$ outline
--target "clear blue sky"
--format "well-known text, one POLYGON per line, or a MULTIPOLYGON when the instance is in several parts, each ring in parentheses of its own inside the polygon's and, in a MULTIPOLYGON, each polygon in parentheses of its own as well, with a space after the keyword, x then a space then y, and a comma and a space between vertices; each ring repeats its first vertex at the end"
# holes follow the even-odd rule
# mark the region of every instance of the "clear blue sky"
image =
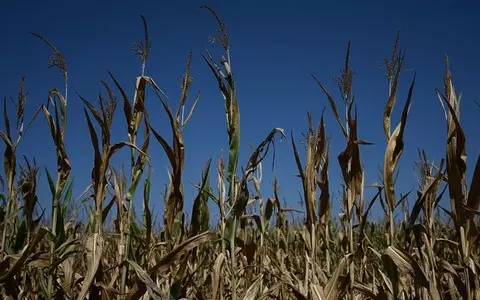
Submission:
MULTIPOLYGON (((232 66, 235 73, 241 112, 241 165, 245 165, 250 144, 257 144, 274 127, 283 127, 288 135, 293 132, 298 141, 307 127, 306 114, 310 110, 316 123, 325 106, 327 132, 333 136, 330 169, 331 190, 335 208, 341 180, 336 156, 345 148, 345 142, 328 106, 327 99, 310 76, 313 72, 339 100, 336 85, 330 78, 342 69, 347 42, 352 41, 351 61, 354 72, 354 90, 358 107, 360 137, 376 144, 362 147, 362 163, 366 170, 366 185, 377 181, 385 147, 382 118, 387 95, 387 83, 377 66, 390 54, 397 30, 401 30, 401 47, 407 49, 405 68, 417 70, 417 80, 405 135, 405 150, 400 163, 401 172, 396 193, 408 191, 416 186, 413 170, 418 148, 423 148, 438 163, 445 152, 446 124, 433 88, 442 88, 445 52, 449 55, 457 91, 464 93, 461 120, 467 136, 468 170, 469 179, 480 148, 478 132, 480 110, 473 101, 480 98, 475 90, 479 81, 480 23, 474 21, 480 8, 475 1, 404 1, 400 2, 378 1, 310 1, 281 2, 215 1, 152 1, 111 3, 99 1, 3 1, 0 5, 0 28, 3 44, 0 50, 0 96, 15 96, 19 79, 25 75, 28 94, 27 118, 46 100, 48 90, 64 86, 59 72, 45 68, 51 50, 26 32, 33 31, 46 36, 66 57, 69 68, 69 121, 66 140, 76 182, 75 197, 89 184, 93 155, 81 102, 74 90, 93 102, 102 88, 100 80, 110 81, 106 69, 111 70, 132 96, 133 81, 140 71, 139 59, 129 51, 132 41, 144 37, 140 15, 146 16, 153 45, 146 71, 165 91, 174 105, 179 96, 178 80, 182 75, 189 50, 193 51, 193 76, 192 97, 200 90, 201 96, 197 109, 185 133, 186 157, 184 188, 186 214, 191 215, 191 204, 196 191, 189 182, 198 182, 204 165, 209 158, 217 159, 221 149, 228 150, 223 101, 215 81, 199 53, 211 47, 207 39, 217 28, 217 24, 208 12, 199 8, 199 4, 211 4, 227 24, 231 43, 232 66)), ((41 114, 19 148, 19 155, 34 156, 41 167, 39 194, 41 205, 50 210, 50 196, 43 166, 55 173, 55 153, 46 122, 41 114)), ((270 181, 275 174, 281 185, 281 194, 292 207, 298 207, 300 180, 293 175, 297 172, 290 143, 277 141, 275 170, 271 173, 271 155, 264 167, 263 196, 272 196, 270 181)), ((167 160, 158 143, 152 139, 150 151, 154 167, 152 201, 158 212, 163 206, 162 194, 167 178, 167 160)), ((168 121, 158 99, 151 96, 147 101, 154 127, 170 139, 168 121)), ((397 124, 413 72, 406 72, 401 76, 400 93, 393 115, 393 128, 397 124)), ((114 120, 113 141, 126 140, 126 126, 120 102, 114 120)), ((112 162, 118 167, 123 163, 128 167, 128 151, 124 150, 112 162)), ((378 207, 372 212, 377 218, 382 210, 378 207)), ((212 175, 212 184, 216 185, 216 177, 212 175)), ((10 116, 14 117, 13 107, 10 116)))

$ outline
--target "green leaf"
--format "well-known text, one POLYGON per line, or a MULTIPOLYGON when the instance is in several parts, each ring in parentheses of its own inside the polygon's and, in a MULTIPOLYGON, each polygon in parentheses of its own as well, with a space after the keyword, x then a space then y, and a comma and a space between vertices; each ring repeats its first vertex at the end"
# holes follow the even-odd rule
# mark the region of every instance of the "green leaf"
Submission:
POLYGON ((55 195, 55 184, 52 177, 51 176, 51 175, 47 168, 45 166, 45 169, 49 185, 52 196, 53 198, 55 195))
POLYGON ((70 203, 72 198, 72 193, 73 189, 74 179, 72 179, 67 187, 67 191, 65 194, 64 199, 62 203, 62 209, 64 209, 65 210, 70 203))
POLYGON ((172 285, 170 288, 170 298, 171 300, 175 300, 179 298, 180 296, 181 287, 182 281, 180 280, 176 280, 172 285))
POLYGON ((236 231, 236 219, 234 215, 227 220, 223 238, 226 242, 231 243, 229 242, 235 239, 236 231))
POLYGON ((17 233, 15 237, 15 241, 13 247, 13 251, 16 253, 20 251, 23 247, 26 239, 28 230, 26 221, 24 218, 19 225, 17 233))
POLYGON ((66 238, 65 227, 65 221, 66 211, 71 201, 72 196, 73 186, 74 180, 71 180, 67 187, 65 195, 63 201, 61 201, 59 208, 56 223, 57 221, 57 225, 56 227, 57 231, 57 235, 55 243, 56 248, 57 246, 65 242, 66 238))
POLYGON ((150 168, 149 171, 144 183, 144 221, 146 229, 146 249, 149 249, 152 230, 152 219, 151 212, 149 207, 150 193, 151 181, 151 177, 150 168))

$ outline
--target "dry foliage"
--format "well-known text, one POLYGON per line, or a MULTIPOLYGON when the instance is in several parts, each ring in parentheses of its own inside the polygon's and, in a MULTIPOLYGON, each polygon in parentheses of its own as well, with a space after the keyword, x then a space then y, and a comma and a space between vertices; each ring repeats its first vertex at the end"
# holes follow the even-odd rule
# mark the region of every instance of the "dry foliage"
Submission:
POLYGON ((395 187, 395 171, 405 146, 404 137, 408 114, 414 96, 415 76, 410 85, 399 123, 392 132, 391 120, 396 102, 405 54, 399 50, 399 34, 396 38, 391 56, 385 60, 385 74, 389 89, 383 117, 386 142, 381 184, 366 185, 359 146, 371 144, 359 138, 357 113, 354 105, 350 42, 341 74, 335 77, 345 109, 344 121, 333 96, 319 80, 312 75, 325 96, 346 140, 345 148, 337 157, 343 176, 342 212, 337 221, 332 216, 329 176, 330 152, 323 111, 315 129, 310 113, 304 151, 300 150, 291 133, 292 157, 297 164, 306 210, 305 224, 291 223, 286 214, 293 211, 281 202, 276 177, 270 195, 260 189, 262 179, 262 162, 274 147, 276 137, 285 137, 283 129, 274 127, 251 153, 243 168, 239 171, 240 127, 240 111, 230 53, 230 43, 225 24, 211 7, 202 6, 214 16, 219 28, 212 40, 219 41, 223 54, 218 61, 209 51, 202 56, 224 100, 229 149, 226 162, 221 155, 214 168, 210 159, 201 174, 190 220, 186 220, 182 176, 186 154, 191 146, 183 140, 183 131, 192 116, 200 98, 195 98, 186 116, 185 110, 192 81, 192 54, 189 54, 180 88, 179 106, 173 111, 167 97, 152 77, 144 74, 151 45, 146 19, 142 16, 145 40, 135 42, 133 50, 140 58, 141 74, 137 77, 133 100, 113 74, 109 75, 123 103, 127 141, 111 142, 112 123, 119 99, 109 83, 102 81, 106 94, 99 94, 97 106, 77 93, 85 105, 84 113, 93 151, 94 163, 91 170, 91 184, 84 192, 91 201, 86 225, 75 218, 71 211, 73 202, 71 168, 65 137, 67 133, 67 63, 60 50, 40 34, 31 33, 49 46, 53 53, 47 65, 59 69, 65 82, 65 92, 55 88, 48 93, 48 103, 38 109, 32 120, 43 110, 57 155, 56 178, 47 169, 46 173, 52 197, 52 217, 44 223, 45 214, 38 211, 38 165, 26 156, 21 164, 17 158, 17 148, 31 123, 24 127, 24 114, 27 96, 23 77, 20 82, 17 99, 12 99, 16 107, 16 138, 12 134, 6 98, 3 107, 4 128, 0 133, 4 146, 4 177, 0 177, 4 189, 0 197, 0 299, 7 299, 281 299, 480 299, 479 230, 477 216, 480 204, 480 156, 476 161, 472 181, 468 184, 466 177, 467 164, 466 139, 460 120, 460 97, 456 94, 452 77, 446 57, 443 90, 437 90, 438 98, 446 113, 446 156, 438 166, 430 162, 425 151, 419 150, 418 173, 418 189, 412 210, 405 207, 410 193, 397 195, 395 187), (151 132, 167 157, 170 165, 162 231, 156 232, 150 204, 150 178, 149 149, 151 132), (146 91, 150 87, 161 103, 172 130, 171 143, 152 127, 146 105, 146 91), (130 148, 130 171, 118 171, 110 162, 113 155, 124 147, 130 148), (369 222, 369 213, 376 201, 380 202, 385 212, 384 224, 369 222), (133 209, 134 194, 142 187, 142 219, 138 220, 133 209), (211 226, 208 207, 209 200, 218 206, 221 218, 218 224, 211 226), (364 189, 372 186, 378 192, 366 203, 364 189), (450 197, 450 208, 440 207, 439 202, 444 194, 450 197), (116 213, 111 230, 105 225, 106 217, 116 213), (393 214, 401 207, 404 220, 396 221, 393 214), (453 223, 442 221, 437 212, 444 211, 453 223), (213 185, 211 177, 218 179, 213 185))

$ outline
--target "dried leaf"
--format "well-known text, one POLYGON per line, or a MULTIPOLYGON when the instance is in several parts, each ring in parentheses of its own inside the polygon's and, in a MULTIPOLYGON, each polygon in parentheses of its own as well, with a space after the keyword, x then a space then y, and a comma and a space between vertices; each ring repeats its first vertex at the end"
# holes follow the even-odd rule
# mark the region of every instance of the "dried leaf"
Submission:
POLYGON ((327 284, 324 289, 324 293, 326 297, 327 300, 332 300, 337 299, 337 293, 339 292, 337 288, 339 283, 339 279, 341 274, 348 264, 351 256, 353 255, 351 254, 347 254, 349 255, 344 256, 339 263, 336 268, 332 276, 329 280, 327 284))
POLYGON ((139 278, 144 284, 148 292, 150 297, 155 300, 168 300, 169 298, 168 296, 164 294, 150 277, 145 270, 140 267, 137 263, 131 260, 127 259, 126 262, 131 265, 139 278))
POLYGON ((418 283, 428 289, 429 284, 429 280, 427 278, 425 273, 418 263, 411 255, 400 249, 393 246, 389 246, 385 252, 392 260, 398 268, 404 271, 407 271, 414 275, 416 280, 418 280, 418 283))
MULTIPOLYGON (((50 232, 46 227, 41 227, 30 242, 25 246, 20 255, 16 260, 14 264, 9 268, 6 274, 0 277, 0 283, 5 283, 9 281, 19 272, 24 268, 24 264, 30 255, 32 254, 36 247, 44 238, 50 232)), ((12 256, 6 256, 4 260, 0 263, 0 267, 4 263, 8 261, 12 256)))
MULTIPOLYGON (((473 176, 471 181, 469 193, 468 192, 467 207, 471 210, 478 210, 480 205, 480 155, 478 156, 473 176)), ((472 218, 474 214, 473 215, 470 211, 468 218, 472 218)))
POLYGON ((312 74, 311 75, 317 83, 321 88, 327 97, 330 103, 330 105, 334 114, 341 129, 346 139, 348 139, 348 135, 347 131, 344 126, 340 117, 340 115, 338 111, 338 109, 333 98, 327 90, 316 77, 312 74))
POLYGON ((81 300, 85 299, 87 295, 94 280, 96 274, 99 267, 102 256, 103 255, 104 241, 103 237, 98 233, 93 233, 88 237, 86 246, 87 256, 87 272, 84 278, 82 288, 76 300, 81 300))
POLYGON ((409 89, 407 100, 404 107, 400 123, 396 128, 388 141, 384 159, 384 174, 385 193, 390 210, 392 211, 396 205, 394 184, 393 179, 393 173, 395 169, 403 150, 404 145, 403 140, 403 134, 406 123, 412 97, 413 90, 415 82, 415 75, 409 89))
POLYGON ((255 280, 249 287, 246 291, 242 299, 245 300, 254 300, 256 299, 259 292, 260 285, 263 279, 263 274, 260 274, 255 280))
POLYGON ((209 197, 206 191, 209 187, 209 173, 210 169, 211 159, 209 159, 203 175, 200 189, 197 196, 194 201, 192 209, 191 228, 191 235, 193 236, 205 231, 208 230, 209 221, 208 220, 208 199, 209 197))
POLYGON ((215 260, 213 267, 213 273, 212 271, 213 276, 212 283, 212 299, 216 299, 218 290, 220 287, 220 278, 222 275, 222 267, 225 261, 225 253, 220 253, 215 260))
MULTIPOLYGON (((215 233, 207 231, 196 236, 190 238, 185 241, 179 245, 169 253, 165 256, 153 267, 149 269, 147 273, 151 277, 158 273, 163 274, 173 265, 180 255, 187 253, 193 249, 204 243, 214 240, 217 236, 215 233)), ((145 283, 137 283, 137 288, 133 289, 132 292, 128 295, 127 300, 137 299, 143 295, 147 289, 145 283)))

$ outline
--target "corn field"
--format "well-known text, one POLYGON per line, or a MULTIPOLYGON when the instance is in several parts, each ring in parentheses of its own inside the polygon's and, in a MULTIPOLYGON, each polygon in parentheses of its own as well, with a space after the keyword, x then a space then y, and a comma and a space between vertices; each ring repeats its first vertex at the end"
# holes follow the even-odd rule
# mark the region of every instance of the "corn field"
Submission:
POLYGON ((61 73, 65 86, 50 89, 47 102, 32 116, 25 117, 26 88, 21 77, 13 105, 5 99, 3 105, 4 119, 0 134, 4 147, 4 172, 0 178, 3 188, 0 200, 0 299, 126 299, 221 299, 308 299, 321 300, 344 299, 480 299, 479 227, 480 183, 480 158, 470 158, 474 167, 472 180, 467 182, 466 138, 460 119, 460 96, 456 91, 447 56, 444 63, 443 87, 436 90, 435 94, 445 114, 444 131, 444 157, 438 165, 430 161, 426 152, 419 149, 417 165, 419 186, 415 192, 400 195, 395 188, 399 162, 405 147, 419 147, 404 143, 404 134, 415 89, 415 74, 406 90, 406 99, 397 99, 400 89, 399 78, 404 66, 405 53, 400 50, 400 34, 396 38, 383 68, 388 84, 383 116, 385 140, 380 182, 373 186, 376 192, 373 198, 367 199, 360 148, 369 144, 358 131, 353 86, 349 43, 341 73, 336 79, 340 92, 340 100, 322 84, 326 79, 311 75, 311 83, 318 87, 318 96, 328 104, 327 110, 308 114, 303 142, 281 128, 272 128, 252 150, 245 164, 239 162, 240 134, 240 108, 232 65, 231 45, 225 24, 212 7, 202 6, 204 12, 212 16, 218 26, 214 39, 221 56, 216 58, 208 51, 202 52, 203 66, 211 71, 211 81, 224 101, 229 154, 205 162, 191 208, 186 207, 183 176, 185 155, 193 146, 184 144, 183 133, 195 112, 199 97, 190 98, 192 54, 188 58, 181 83, 181 94, 176 107, 172 107, 162 89, 146 71, 151 45, 147 21, 142 15, 143 37, 132 50, 140 58, 141 70, 134 89, 127 89, 110 71, 96 102, 84 97, 80 91, 70 92, 67 61, 58 48, 42 35, 31 31, 30 36, 53 52, 47 64, 61 73), (84 192, 90 210, 86 221, 79 220, 71 211, 74 200, 69 148, 66 144, 68 103, 72 97, 84 104, 83 112, 92 150, 91 183, 84 192), (263 160, 271 156, 275 141, 281 138, 287 140, 297 167, 305 218, 292 223, 287 214, 293 210, 280 200, 279 181, 274 177, 272 190, 261 191, 263 160), (39 213, 37 191, 39 167, 34 159, 23 156, 17 150, 31 124, 41 117, 46 121, 56 153, 56 173, 52 167, 46 170, 51 196, 51 216, 39 213), (157 142, 168 160, 168 187, 165 192, 160 230, 156 230, 150 198, 151 177, 150 146, 157 142), (152 126, 145 101, 160 101, 170 125, 172 137, 169 141, 152 126), (332 212, 332 204, 329 165, 339 163, 342 177, 341 213, 336 217, 332 212), (334 115, 345 141, 342 153, 330 153, 331 140, 324 121, 324 114, 334 115), (126 121, 125 141, 111 141, 112 123, 118 104, 126 121), (128 151, 130 158, 125 169, 117 169, 110 161, 121 150, 128 151), (377 202, 385 212, 381 223, 372 222, 369 213, 377 202), (215 205, 220 213, 219 222, 212 225, 208 205, 215 205), (135 196, 143 204, 137 218, 133 205, 135 196), (444 197, 450 200, 450 206, 442 207, 438 202, 444 197), (391 122, 393 113, 401 116, 397 125, 391 122), (438 217, 438 210, 448 215, 448 222, 438 217), (409 198, 414 203, 411 209, 404 205, 409 198), (15 112, 16 119, 10 121, 8 111, 15 112), (106 226, 107 218, 113 219, 113 227, 106 226), (154 96, 146 99, 147 90, 154 96), (315 125, 313 114, 320 120, 315 125))

